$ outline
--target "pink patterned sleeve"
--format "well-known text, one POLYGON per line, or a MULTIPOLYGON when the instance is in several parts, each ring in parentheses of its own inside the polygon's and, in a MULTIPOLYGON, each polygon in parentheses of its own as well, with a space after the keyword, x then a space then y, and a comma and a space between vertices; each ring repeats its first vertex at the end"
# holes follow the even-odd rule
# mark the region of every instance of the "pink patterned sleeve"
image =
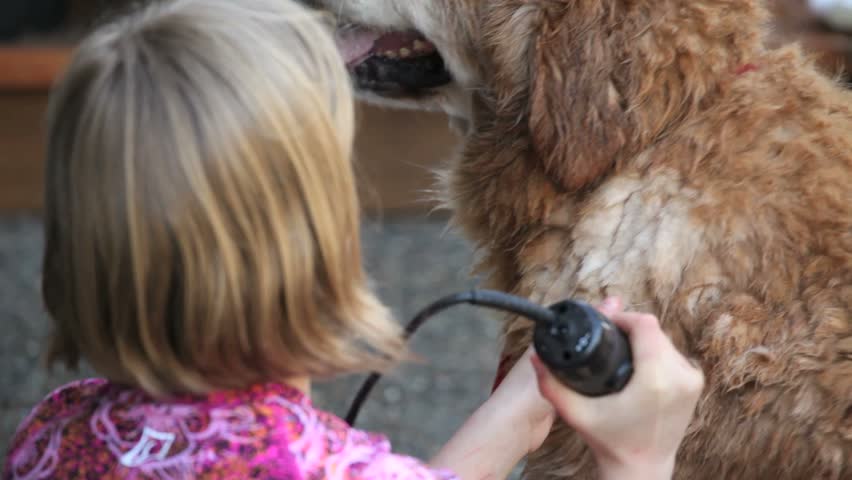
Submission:
POLYGON ((306 480, 320 479, 343 480, 459 480, 452 472, 433 469, 421 461, 412 457, 393 453, 389 441, 384 436, 350 428, 344 421, 333 415, 314 409, 309 405, 292 404, 287 406, 289 417, 286 421, 289 425, 288 442, 290 450, 306 480))

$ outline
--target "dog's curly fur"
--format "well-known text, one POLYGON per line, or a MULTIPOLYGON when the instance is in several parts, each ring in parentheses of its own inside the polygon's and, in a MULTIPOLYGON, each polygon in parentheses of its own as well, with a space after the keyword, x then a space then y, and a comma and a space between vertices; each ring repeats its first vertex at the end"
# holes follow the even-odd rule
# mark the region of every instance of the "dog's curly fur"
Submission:
MULTIPOLYGON (((852 96, 817 71, 796 47, 768 52, 762 42, 763 10, 754 1, 653 1, 580 0, 568 2, 544 2, 526 36, 532 61, 528 75, 496 76, 474 110, 475 130, 448 179, 457 222, 486 253, 481 267, 492 274, 492 285, 546 302, 568 295, 596 299, 617 293, 633 308, 655 312, 680 349, 701 362, 709 383, 678 459, 677 479, 761 478, 850 478, 852 472, 852 164, 852 96)), ((531 478, 593 478, 593 464, 584 445, 561 424, 527 463, 531 478)), ((518 319, 509 324, 506 351, 518 357, 530 340, 530 324, 518 319)), ((527 2, 501 2, 507 13, 494 12, 493 18, 508 18, 527 2)), ((489 58, 505 47, 496 42, 489 58)), ((485 38, 500 39, 498 30, 485 38)))
MULTIPOLYGON (((676 479, 844 479, 852 475, 852 95, 819 70, 798 46, 766 48, 767 11, 758 0, 358 0, 346 14, 356 18, 373 4, 389 8, 435 41, 451 68, 467 67, 465 90, 474 92, 468 111, 469 130, 463 150, 446 173, 447 197, 456 222, 483 253, 479 265, 493 286, 546 303, 570 296, 594 301, 619 294, 631 308, 656 313, 680 350, 701 362, 708 383, 678 457, 676 479)), ((595 478, 595 466, 587 449, 571 430, 559 423, 540 450, 528 459, 526 475, 536 479, 595 478)), ((517 318, 508 320, 505 354, 517 359, 530 340, 530 324, 517 318)))

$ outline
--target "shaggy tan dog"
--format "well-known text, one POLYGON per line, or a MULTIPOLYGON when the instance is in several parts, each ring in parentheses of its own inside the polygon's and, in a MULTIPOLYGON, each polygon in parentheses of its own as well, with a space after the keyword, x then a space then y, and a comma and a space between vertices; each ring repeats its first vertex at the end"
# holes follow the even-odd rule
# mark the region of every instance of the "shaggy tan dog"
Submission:
MULTIPOLYGON (((620 295, 631 308, 656 313, 679 348, 702 363, 709 384, 678 458, 677 479, 850 479, 852 470, 852 95, 817 70, 796 45, 774 50, 765 45, 767 10, 756 0, 313 0, 368 30, 341 27, 341 47, 360 86, 374 98, 444 107, 465 130, 466 144, 447 172, 447 198, 456 222, 483 253, 480 265, 494 287, 547 303, 573 296, 596 302, 608 295, 620 295), (441 81, 435 70, 436 51, 453 80, 441 81), (417 30, 424 37, 413 37, 381 30, 417 30)), ((557 425, 542 449, 528 460, 527 474, 532 478, 595 478, 595 466, 584 444, 565 425, 557 425)), ((517 318, 508 320, 505 353, 515 359, 530 341, 530 324, 517 318)))

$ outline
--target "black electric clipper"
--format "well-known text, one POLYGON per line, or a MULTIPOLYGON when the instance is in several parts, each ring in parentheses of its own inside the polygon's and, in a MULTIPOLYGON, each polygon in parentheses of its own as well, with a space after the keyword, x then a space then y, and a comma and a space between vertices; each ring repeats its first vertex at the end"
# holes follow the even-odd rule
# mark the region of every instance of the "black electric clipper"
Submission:
MULTIPOLYGON (((632 353, 629 342, 625 334, 608 319, 591 306, 583 302, 566 300, 546 308, 523 298, 497 291, 485 290, 472 290, 441 298, 420 311, 405 328, 405 338, 409 338, 426 320, 441 311, 452 306, 465 303, 517 314, 535 322, 533 344, 538 355, 554 375, 568 387, 584 396, 597 397, 619 392, 625 387, 633 373, 632 353)), ((372 388, 380 377, 380 373, 372 373, 366 380, 357 394, 346 417, 348 423, 353 426, 361 406, 372 388)))
POLYGON ((553 305, 549 308, 556 316, 549 322, 538 321, 534 327, 533 342, 536 352, 542 361, 561 382, 578 393, 591 397, 599 397, 620 391, 626 386, 633 372, 632 354, 629 342, 625 334, 603 315, 589 304, 577 301, 564 301, 553 305))

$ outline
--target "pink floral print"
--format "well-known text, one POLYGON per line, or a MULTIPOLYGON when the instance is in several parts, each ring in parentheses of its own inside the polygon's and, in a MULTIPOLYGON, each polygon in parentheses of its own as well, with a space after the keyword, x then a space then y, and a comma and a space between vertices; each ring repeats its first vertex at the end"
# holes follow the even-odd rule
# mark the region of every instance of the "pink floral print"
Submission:
POLYGON ((183 396, 160 403, 140 391, 98 379, 91 379, 70 384, 55 391, 34 408, 17 430, 5 463, 2 480, 83 479, 173 480, 196 479, 245 479, 315 480, 324 479, 357 480, 455 480, 450 472, 433 470, 414 458, 392 453, 387 439, 383 436, 353 429, 332 414, 315 409, 308 398, 299 391, 281 384, 262 384, 240 391, 224 391, 201 397, 183 396))

